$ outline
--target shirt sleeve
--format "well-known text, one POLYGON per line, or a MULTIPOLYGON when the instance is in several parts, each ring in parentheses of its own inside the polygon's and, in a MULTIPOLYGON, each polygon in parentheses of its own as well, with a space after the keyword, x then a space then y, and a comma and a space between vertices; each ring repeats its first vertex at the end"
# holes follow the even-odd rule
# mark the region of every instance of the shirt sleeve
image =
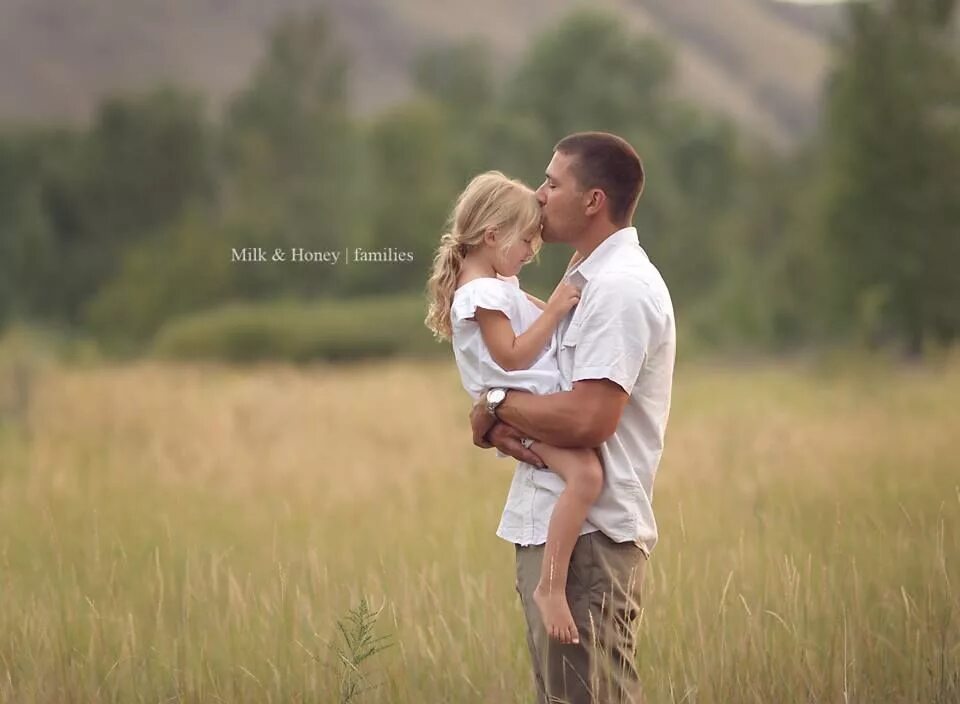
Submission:
POLYGON ((594 379, 609 379, 631 394, 638 379, 653 337, 661 325, 655 302, 645 284, 629 278, 598 280, 579 305, 585 306, 574 329, 568 330, 564 337, 565 344, 575 344, 574 360, 571 381, 594 379))
POLYGON ((513 320, 515 316, 514 305, 514 294, 510 291, 511 285, 498 279, 490 278, 482 278, 468 282, 458 293, 451 309, 451 319, 456 322, 474 317, 477 308, 500 311, 509 319, 513 320))

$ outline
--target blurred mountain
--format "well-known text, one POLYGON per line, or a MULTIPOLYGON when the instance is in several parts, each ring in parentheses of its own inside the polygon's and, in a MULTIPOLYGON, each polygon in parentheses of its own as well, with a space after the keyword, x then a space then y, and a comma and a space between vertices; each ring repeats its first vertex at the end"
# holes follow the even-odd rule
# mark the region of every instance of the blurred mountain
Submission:
MULTIPOLYGON (((357 108, 370 112, 410 94, 409 63, 427 45, 478 37, 489 43, 499 71, 506 72, 534 37, 582 3, 563 0, 448 0, 442 4, 420 0, 151 0, 0 0, 0 121, 82 122, 105 94, 145 89, 162 80, 186 85, 209 96, 214 107, 243 85, 264 48, 266 31, 285 13, 325 7, 352 59, 351 84, 357 108)), ((724 111, 747 129, 780 144, 789 144, 812 129, 818 111, 821 87, 830 57, 830 37, 843 27, 842 7, 827 5, 802 6, 767 0, 598 0, 589 6, 620 13, 629 27, 655 35, 675 50, 678 68, 677 91, 698 103, 724 111)), ((571 47, 571 51, 589 51, 589 47, 571 47)))

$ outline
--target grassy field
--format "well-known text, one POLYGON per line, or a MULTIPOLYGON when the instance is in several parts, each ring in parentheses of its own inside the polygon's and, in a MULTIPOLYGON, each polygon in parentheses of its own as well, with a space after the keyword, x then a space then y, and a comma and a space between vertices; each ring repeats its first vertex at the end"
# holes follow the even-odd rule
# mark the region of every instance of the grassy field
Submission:
MULTIPOLYGON (((346 699, 341 637, 335 626, 366 601, 381 612, 372 632, 391 646, 359 665, 371 688, 353 702, 533 702, 521 614, 513 585, 513 548, 493 536, 512 465, 471 447, 464 425, 468 402, 449 363, 406 363, 346 366, 228 368, 150 363, 113 368, 46 368, 29 386, 29 406, 7 402, 0 438, 0 702, 338 702, 346 699)), ((932 369, 877 369, 841 374, 773 366, 737 369, 681 365, 655 503, 662 537, 648 569, 638 658, 651 702, 958 702, 960 689, 960 363, 932 369)))

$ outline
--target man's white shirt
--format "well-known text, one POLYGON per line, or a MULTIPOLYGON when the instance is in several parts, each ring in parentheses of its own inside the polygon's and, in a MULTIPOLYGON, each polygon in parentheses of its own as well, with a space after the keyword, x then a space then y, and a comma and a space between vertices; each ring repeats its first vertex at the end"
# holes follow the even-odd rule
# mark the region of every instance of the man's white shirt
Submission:
MULTIPOLYGON (((654 480, 662 453, 670 405, 676 345, 675 319, 670 295, 661 275, 640 246, 636 229, 630 226, 614 233, 566 273, 565 280, 581 289, 581 300, 558 328, 558 360, 562 390, 569 391, 578 380, 610 379, 630 395, 614 434, 599 447, 604 470, 603 491, 590 509, 580 534, 600 530, 615 542, 634 541, 649 556, 657 540, 657 528, 652 507, 654 480)), ((520 545, 545 544, 549 519, 565 483, 557 474, 518 462, 496 535, 520 545)))

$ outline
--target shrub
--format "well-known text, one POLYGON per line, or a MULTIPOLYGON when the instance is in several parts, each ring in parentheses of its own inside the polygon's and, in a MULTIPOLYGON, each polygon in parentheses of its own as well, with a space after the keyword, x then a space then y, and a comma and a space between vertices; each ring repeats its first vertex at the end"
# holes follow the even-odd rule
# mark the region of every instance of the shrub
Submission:
POLYGON ((284 301, 250 304, 235 303, 171 320, 158 331, 153 344, 154 353, 161 357, 181 359, 214 359, 237 362, 272 360, 303 362, 314 360, 340 361, 397 356, 414 357, 430 356, 448 352, 448 346, 434 343, 428 330, 424 326, 425 302, 418 296, 352 299, 313 302, 284 301))

